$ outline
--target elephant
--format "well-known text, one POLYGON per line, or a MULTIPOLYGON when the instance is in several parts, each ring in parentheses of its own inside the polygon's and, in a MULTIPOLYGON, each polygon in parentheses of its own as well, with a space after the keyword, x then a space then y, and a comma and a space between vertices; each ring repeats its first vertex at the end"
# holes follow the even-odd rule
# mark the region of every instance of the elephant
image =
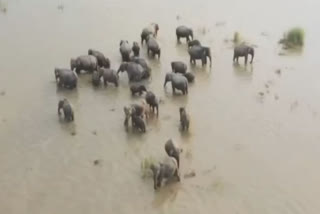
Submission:
POLYGON ((175 158, 175 159, 177 162, 177 166, 179 169, 180 163, 180 154, 182 151, 182 149, 178 148, 178 146, 174 143, 172 139, 169 139, 165 144, 165 150, 168 156, 171 157, 175 158))
POLYGON ((92 55, 92 56, 96 57, 96 58, 98 62, 98 66, 106 68, 110 68, 111 64, 109 58, 106 58, 103 53, 100 52, 96 50, 90 49, 88 51, 88 55, 92 55))
POLYGON ((193 40, 193 31, 192 29, 185 26, 180 26, 176 28, 176 32, 177 40, 180 44, 180 38, 186 38, 187 42, 189 42, 191 37, 191 40, 193 40))
POLYGON ((92 84, 97 87, 97 86, 101 85, 100 84, 101 77, 98 71, 94 71, 92 74, 92 84))
POLYGON ((145 76, 144 74, 143 78, 149 78, 151 70, 151 69, 145 59, 144 59, 140 57, 132 57, 131 60, 131 62, 134 62, 141 65, 144 68, 145 72, 145 76))
POLYGON ((183 131, 186 130, 190 129, 189 128, 190 121, 189 117, 186 112, 186 109, 184 107, 180 107, 179 109, 180 117, 180 124, 183 131))
POLYGON ((147 79, 149 76, 148 71, 145 70, 141 65, 134 62, 123 62, 120 66, 117 72, 118 75, 120 71, 122 72, 126 71, 128 75, 129 81, 140 81, 143 79, 147 79))
POLYGON ((187 79, 189 83, 195 82, 194 81, 195 77, 194 74, 193 74, 189 72, 186 73, 182 75, 185 76, 187 79))
POLYGON ((158 59, 160 59, 161 51, 160 47, 158 43, 154 37, 150 35, 149 35, 147 39, 147 49, 148 57, 150 52, 151 52, 154 58, 156 54, 158 57, 158 59))
POLYGON ((55 70, 54 71, 56 80, 59 86, 71 89, 75 88, 77 86, 77 82, 78 78, 76 74, 72 70, 68 69, 60 68, 55 68, 55 70))
POLYGON ((75 59, 71 58, 73 59, 70 60, 71 70, 74 70, 75 69, 77 74, 79 74, 81 70, 87 71, 88 72, 92 72, 97 70, 98 64, 97 58, 91 55, 82 55, 84 56, 80 56, 75 59))
POLYGON ((68 100, 66 99, 62 99, 64 100, 60 100, 58 104, 58 115, 61 115, 60 109, 63 109, 64 115, 64 119, 69 122, 72 121, 74 121, 74 113, 72 109, 72 107, 68 100))
POLYGON ((177 162, 175 158, 171 157, 166 157, 166 159, 161 163, 152 163, 150 166, 150 168, 153 174, 154 185, 154 189, 156 190, 161 187, 162 183, 163 180, 167 180, 175 177, 176 178, 178 182, 180 182, 180 178, 178 168, 177 162))
POLYGON ((139 42, 133 42, 132 51, 135 57, 139 57, 140 53, 140 47, 138 43, 139 42))
POLYGON ((188 94, 188 82, 187 78, 180 74, 171 73, 167 73, 165 77, 164 87, 166 86, 167 82, 170 82, 171 80, 172 85, 172 89, 173 93, 175 93, 175 89, 181 90, 183 94, 188 94))
POLYGON ((202 60, 202 64, 203 66, 207 64, 207 60, 206 58, 208 57, 210 61, 210 68, 212 64, 211 53, 211 51, 209 47, 199 46, 195 45, 197 46, 193 46, 188 49, 188 52, 190 56, 190 63, 196 63, 196 60, 202 60))
POLYGON ((244 44, 242 44, 240 45, 235 47, 234 50, 233 61, 235 62, 236 60, 238 64, 238 58, 241 57, 245 57, 245 64, 247 64, 248 55, 250 54, 251 56, 251 61, 250 63, 252 64, 254 56, 254 48, 244 44))
POLYGON ((152 36, 157 37, 157 34, 159 30, 159 25, 155 23, 151 23, 150 26, 147 27, 142 30, 141 37, 141 44, 144 44, 142 43, 148 39, 146 38, 150 35, 154 35, 152 36))
POLYGON ((185 74, 187 70, 187 66, 184 62, 178 61, 173 61, 172 63, 171 61, 171 66, 172 70, 174 73, 178 73, 185 74))
POLYGON ((154 93, 150 91, 147 91, 146 98, 145 96, 146 102, 149 106, 151 108, 152 112, 155 112, 155 108, 157 111, 157 117, 159 114, 159 102, 154 93))
POLYGON ((139 93, 140 97, 144 91, 147 92, 147 90, 145 86, 143 85, 135 86, 137 85, 132 85, 130 88, 130 90, 132 94, 133 97, 136 93, 139 93))
POLYGON ((139 116, 135 115, 134 111, 131 116, 132 122, 132 126, 137 129, 141 132, 146 132, 146 126, 144 120, 139 116))
POLYGON ((122 57, 122 61, 127 62, 131 61, 130 60, 130 55, 132 50, 131 46, 128 41, 122 40, 120 42, 120 52, 122 57))
POLYGON ((108 68, 98 68, 99 74, 100 72, 100 77, 103 77, 103 81, 105 86, 109 85, 106 83, 110 82, 108 83, 112 83, 117 87, 118 87, 119 79, 117 72, 115 70, 108 68))
POLYGON ((148 115, 148 112, 147 107, 144 101, 143 100, 142 104, 133 104, 129 106, 125 106, 124 108, 125 118, 124 124, 127 128, 128 127, 129 121, 133 113, 137 116, 142 117, 144 117, 144 115, 147 119, 148 115))
POLYGON ((188 46, 189 48, 193 46, 201 46, 201 44, 199 40, 193 40, 188 42, 188 46))

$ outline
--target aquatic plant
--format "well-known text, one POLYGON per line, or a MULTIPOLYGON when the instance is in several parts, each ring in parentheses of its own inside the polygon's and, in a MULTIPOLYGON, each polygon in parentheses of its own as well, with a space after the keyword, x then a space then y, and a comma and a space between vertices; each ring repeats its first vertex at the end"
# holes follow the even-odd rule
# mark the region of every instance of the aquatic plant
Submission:
POLYGON ((148 158, 143 158, 145 159, 141 162, 141 166, 142 176, 143 178, 148 177, 149 177, 153 174, 152 173, 150 169, 150 167, 152 164, 156 164, 156 160, 152 157, 146 157, 148 158))
POLYGON ((239 32, 235 32, 233 38, 233 42, 237 44, 240 43, 240 36, 239 32))
POLYGON ((284 34, 283 38, 278 42, 283 45, 283 48, 288 49, 296 48, 300 48, 303 47, 304 43, 304 35, 305 37, 304 30, 301 28, 297 27, 289 30, 288 32, 284 33, 284 34))

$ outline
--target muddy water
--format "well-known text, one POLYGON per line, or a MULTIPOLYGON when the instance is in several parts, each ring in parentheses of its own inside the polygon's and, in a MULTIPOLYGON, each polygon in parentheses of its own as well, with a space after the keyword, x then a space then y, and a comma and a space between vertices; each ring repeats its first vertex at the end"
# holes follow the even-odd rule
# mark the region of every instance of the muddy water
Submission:
MULTIPOLYGON (((226 1, 148 1, 144 0, 128 1, 108 0, 48 1, 32 0, 26 1, 13 0, 4 2, 7 7, 6 13, 0 13, 0 93, 0 213, 12 214, 63 213, 73 214, 98 213, 240 213, 252 214, 317 213, 320 208, 318 197, 320 193, 319 146, 320 109, 319 62, 317 53, 320 47, 318 40, 320 33, 317 25, 319 4, 314 1, 226 1), (152 21, 160 23, 159 39, 162 49, 161 61, 149 59, 153 70, 152 79, 147 86, 162 99, 159 119, 150 119, 147 124, 147 133, 143 135, 124 130, 122 106, 140 101, 130 96, 126 76, 122 74, 119 88, 110 87, 94 89, 90 82, 90 76, 81 76, 77 90, 72 91, 58 90, 54 80, 53 67, 68 67, 70 58, 87 52, 88 47, 103 51, 111 60, 113 68, 118 68, 120 61, 118 46, 120 40, 139 41, 140 30, 152 21), (162 86, 165 73, 170 70, 170 62, 174 60, 189 62, 185 44, 177 45, 175 37, 175 26, 182 24, 193 26, 196 38, 213 49, 213 68, 189 67, 196 77, 196 82, 189 87, 189 96, 172 96, 169 86, 165 91, 162 86), (140 164, 144 157, 153 156, 160 159, 165 156, 163 145, 168 138, 174 138, 184 149, 181 162, 181 174, 196 171, 196 177, 182 179, 182 183, 170 185, 154 193, 151 179, 141 179, 140 164), (306 45, 303 52, 288 56, 279 56, 278 40, 285 29, 298 25, 306 29, 306 45), (256 46, 256 57, 252 66, 233 66, 232 61, 232 44, 224 40, 232 38, 233 31, 239 31, 246 41, 256 46), (75 112, 75 124, 65 124, 57 117, 57 101, 65 96, 72 102, 75 112), (190 134, 179 133, 178 110, 179 106, 186 106, 192 118, 190 134), (93 164, 94 160, 100 160, 98 165, 93 164), (63 11, 57 8, 62 3, 63 11)), ((141 54, 146 57, 145 48, 141 54)))

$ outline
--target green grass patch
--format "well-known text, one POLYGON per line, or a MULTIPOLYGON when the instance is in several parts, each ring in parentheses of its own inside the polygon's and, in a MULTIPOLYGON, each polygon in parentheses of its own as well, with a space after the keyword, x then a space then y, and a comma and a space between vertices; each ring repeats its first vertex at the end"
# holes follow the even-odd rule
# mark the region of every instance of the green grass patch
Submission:
POLYGON ((282 44, 284 49, 302 48, 304 45, 305 34, 303 29, 298 27, 290 29, 288 32, 285 33, 283 37, 279 42, 281 44, 282 44))
POLYGON ((152 176, 152 172, 150 168, 150 167, 152 164, 156 164, 158 162, 152 157, 146 157, 148 158, 144 158, 141 163, 141 168, 142 176, 143 178, 150 177, 152 176))
POLYGON ((240 42, 240 33, 239 32, 235 32, 233 37, 233 41, 235 44, 239 44, 240 42))

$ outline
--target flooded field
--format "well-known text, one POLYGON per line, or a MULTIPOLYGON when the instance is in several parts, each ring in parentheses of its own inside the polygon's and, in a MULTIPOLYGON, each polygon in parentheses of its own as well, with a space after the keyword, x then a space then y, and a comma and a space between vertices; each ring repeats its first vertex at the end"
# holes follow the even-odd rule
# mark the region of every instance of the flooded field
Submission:
POLYGON ((320 173, 318 164, 320 160, 320 103, 319 42, 320 30, 316 22, 320 17, 318 10, 320 4, 315 1, 259 1, 253 0, 199 1, 95 0, 60 1, 27 0, 0 0, 0 133, 0 214, 25 214, 62 213, 70 214, 111 213, 161 213, 278 214, 319 214, 320 173), (62 90, 57 88, 53 73, 55 67, 69 67, 70 58, 87 53, 89 48, 100 50, 110 59, 112 68, 118 69, 121 59, 119 52, 119 40, 140 41, 141 30, 151 22, 157 22, 160 27, 158 38, 162 51, 160 60, 147 58, 145 46, 140 54, 147 59, 152 69, 152 78, 146 86, 162 99, 159 118, 148 119, 146 135, 124 130, 123 106, 140 100, 130 96, 127 76, 122 72, 119 87, 93 88, 90 75, 81 75, 76 90, 62 90), (170 184, 155 193, 151 178, 142 179, 140 164, 145 157, 153 156, 160 159, 165 156, 164 142, 171 137, 184 148, 181 159, 181 175, 194 170, 196 177, 182 179, 181 183, 170 184), (176 44, 175 28, 182 24, 193 27, 195 38, 211 48, 213 57, 213 67, 190 66, 186 43, 176 44), (165 73, 170 71, 170 61, 179 60, 186 62, 196 77, 195 83, 190 85, 188 96, 171 95, 171 87, 163 88, 165 73), (306 35, 305 47, 301 52, 284 56, 277 43, 285 31, 296 26, 304 28, 306 35), (237 30, 244 40, 255 46, 256 54, 252 65, 233 65, 233 44, 229 42, 237 30), (75 123, 66 124, 57 117, 57 102, 64 97, 68 98, 75 108, 75 123), (178 109, 185 105, 191 116, 191 125, 189 133, 180 133, 178 109))

